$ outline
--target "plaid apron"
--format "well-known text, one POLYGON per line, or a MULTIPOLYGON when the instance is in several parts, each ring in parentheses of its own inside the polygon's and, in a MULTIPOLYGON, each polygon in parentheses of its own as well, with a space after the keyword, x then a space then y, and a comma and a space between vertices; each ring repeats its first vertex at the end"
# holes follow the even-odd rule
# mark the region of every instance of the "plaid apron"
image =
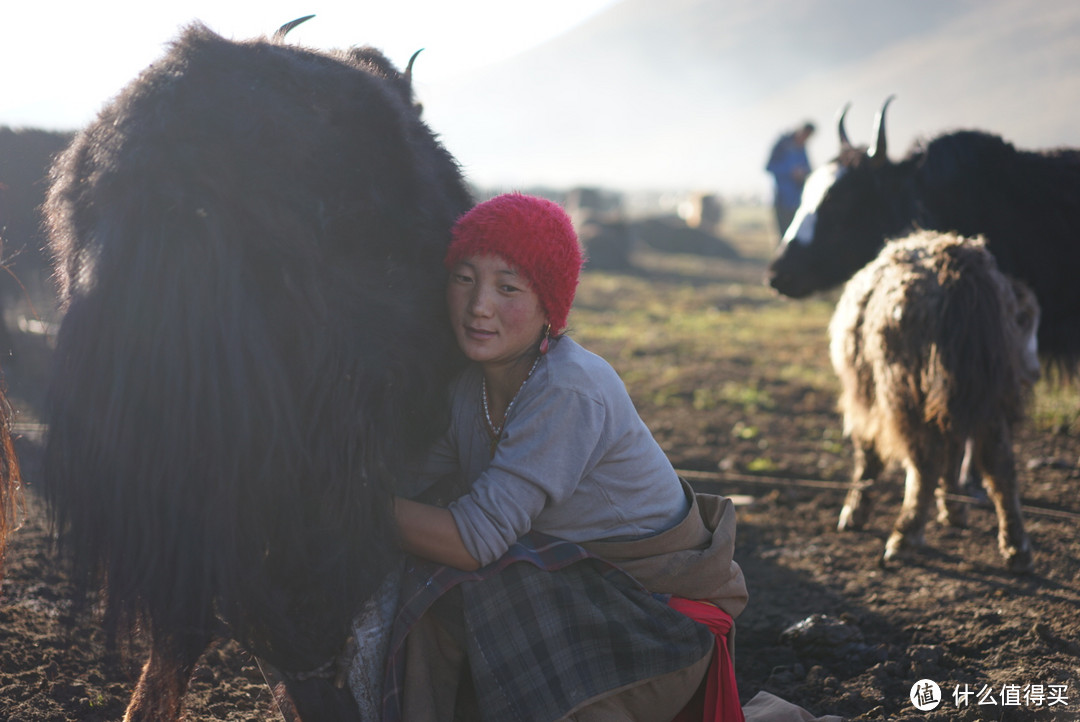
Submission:
POLYGON ((402 580, 399 609, 390 636, 382 702, 383 722, 401 721, 406 636, 415 622, 451 589, 460 589, 465 648, 482 719, 500 722, 556 720, 598 695, 688 666, 701 659, 716 642, 709 629, 668 606, 667 595, 653 595, 623 571, 572 543, 532 531, 516 542, 500 560, 470 573, 412 558, 402 580))

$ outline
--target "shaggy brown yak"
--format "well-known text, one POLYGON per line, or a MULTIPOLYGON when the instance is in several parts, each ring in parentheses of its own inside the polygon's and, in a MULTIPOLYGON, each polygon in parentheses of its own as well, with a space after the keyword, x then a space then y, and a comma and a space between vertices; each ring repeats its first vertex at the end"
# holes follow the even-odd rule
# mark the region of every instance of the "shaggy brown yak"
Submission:
POLYGON ((922 232, 886 245, 878 257, 855 275, 847 284, 829 326, 831 359, 843 387, 840 402, 846 432, 855 444, 854 479, 838 524, 841 530, 862 528, 868 520, 870 488, 887 462, 901 462, 908 471, 903 506, 886 546, 884 562, 897 556, 903 549, 920 546, 936 486, 940 483, 939 505, 942 518, 957 526, 965 524, 966 505, 948 502, 944 494, 957 492, 966 439, 974 440, 974 457, 998 513, 1000 550, 1010 571, 1029 571, 1032 561, 1030 544, 1023 527, 1011 441, 1013 425, 1022 417, 1026 392, 1040 375, 1035 341, 1040 311, 1033 294, 1022 284, 1002 275, 982 241, 933 232, 922 232))

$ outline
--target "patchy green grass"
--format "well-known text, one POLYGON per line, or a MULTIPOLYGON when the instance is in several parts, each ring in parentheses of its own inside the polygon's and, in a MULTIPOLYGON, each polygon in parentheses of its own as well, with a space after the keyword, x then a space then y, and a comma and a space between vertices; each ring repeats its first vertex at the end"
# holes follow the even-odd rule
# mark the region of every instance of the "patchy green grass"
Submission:
POLYGON ((722 463, 726 468, 759 473, 790 471, 805 463, 816 474, 823 468, 838 474, 848 456, 838 441, 822 444, 823 433, 832 429, 839 435, 840 421, 834 409, 839 386, 828 362, 826 328, 835 302, 827 297, 799 302, 779 297, 763 283, 764 261, 729 262, 685 256, 639 255, 637 273, 586 272, 570 320, 571 333, 580 343, 607 359, 618 370, 643 417, 675 463, 710 469, 722 463), (782 456, 763 453, 762 447, 782 440, 795 450, 782 456))
POLYGON ((1044 432, 1070 434, 1080 433, 1080 379, 1070 383, 1059 379, 1042 379, 1035 387, 1029 413, 1030 422, 1035 429, 1044 432))

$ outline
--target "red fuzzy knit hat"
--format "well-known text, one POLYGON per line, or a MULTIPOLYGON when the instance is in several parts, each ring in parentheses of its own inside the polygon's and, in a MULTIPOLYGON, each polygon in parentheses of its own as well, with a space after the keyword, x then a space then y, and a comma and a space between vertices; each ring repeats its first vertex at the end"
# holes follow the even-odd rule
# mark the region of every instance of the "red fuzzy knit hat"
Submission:
POLYGON ((503 258, 522 274, 536 294, 551 326, 550 332, 553 336, 563 332, 574 297, 584 259, 571 219, 559 205, 548 200, 518 193, 510 193, 495 197, 477 205, 458 220, 452 231, 452 239, 444 262, 448 270, 452 270, 463 260, 471 256, 497 255, 503 258))

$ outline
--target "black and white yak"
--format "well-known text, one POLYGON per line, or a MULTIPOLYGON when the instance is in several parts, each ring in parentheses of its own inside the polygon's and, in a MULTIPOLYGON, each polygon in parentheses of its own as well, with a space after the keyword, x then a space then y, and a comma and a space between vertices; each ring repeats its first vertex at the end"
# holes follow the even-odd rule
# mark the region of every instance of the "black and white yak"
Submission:
POLYGON ((802 204, 768 270, 767 282, 782 294, 797 298, 840 285, 875 257, 887 239, 901 237, 919 228, 984 237, 1001 270, 1024 281, 1034 292, 1043 311, 1039 335, 1040 352, 1051 367, 1073 375, 1080 361, 1080 242, 1080 150, 1064 149, 1041 152, 1019 150, 997 136, 972 130, 941 135, 915 147, 899 163, 888 160, 885 127, 886 102, 876 119, 873 149, 855 147, 848 141, 842 113, 838 122, 840 154, 814 172, 807 181, 802 204))
POLYGON ((1033 559, 1021 516, 1019 489, 1012 448, 1012 428, 1022 417, 1027 392, 1040 374, 1036 337, 1040 310, 1032 292, 1022 283, 1001 274, 982 240, 926 231, 890 243, 846 284, 829 327, 831 360, 842 384, 840 405, 846 433, 855 445, 854 477, 839 522, 839 530, 860 529, 869 521, 871 487, 889 462, 904 464, 907 475, 903 505, 886 546, 883 561, 888 561, 907 549, 920 546, 937 486, 939 519, 958 526, 965 526, 967 506, 946 496, 957 492, 966 440, 972 439, 972 460, 981 473, 998 515, 1000 550, 1010 571, 1029 571, 1033 559))
MULTIPOLYGON (((84 590, 104 579, 106 627, 112 632, 145 630, 152 649, 124 719, 163 722, 178 719, 192 667, 214 638, 229 637, 286 674, 318 668, 340 651, 354 614, 399 557, 390 504, 394 483, 446 424, 445 390, 459 358, 446 319, 442 260, 452 224, 472 203, 458 166, 420 117, 409 79, 374 48, 322 52, 284 44, 282 31, 272 38, 233 43, 194 23, 82 131, 54 168, 47 213, 64 307, 49 397, 44 484, 64 549, 84 590)), ((307 709, 306 719, 335 719, 332 713, 307 709)))

